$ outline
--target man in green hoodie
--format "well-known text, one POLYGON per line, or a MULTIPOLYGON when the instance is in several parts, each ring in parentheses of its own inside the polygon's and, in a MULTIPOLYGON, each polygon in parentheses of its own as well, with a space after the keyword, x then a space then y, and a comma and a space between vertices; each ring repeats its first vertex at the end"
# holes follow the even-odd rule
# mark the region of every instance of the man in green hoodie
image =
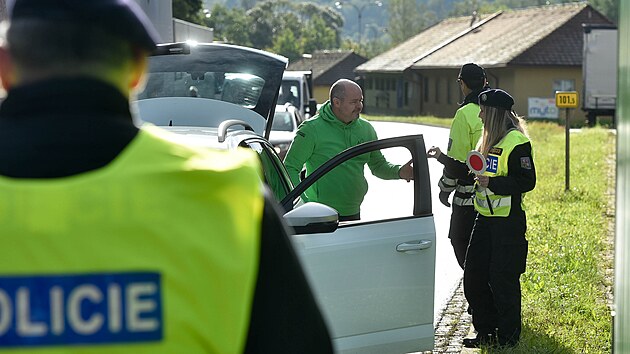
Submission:
MULTIPOLYGON (((345 79, 340 79, 332 85, 328 101, 322 106, 317 115, 301 124, 287 153, 284 162, 294 184, 299 184, 301 171, 305 165, 307 175, 334 156, 346 149, 362 143, 379 139, 372 125, 366 120, 359 117, 363 107, 363 96, 361 88, 355 82, 345 79)), ((395 165, 388 162, 379 150, 350 159, 331 171, 308 189, 303 197, 308 201, 320 202, 338 210, 340 221, 360 220, 360 205, 368 189, 368 185, 364 175, 364 166, 366 162, 374 175, 383 179, 404 179, 409 182, 413 177, 411 161, 404 165, 395 165)))

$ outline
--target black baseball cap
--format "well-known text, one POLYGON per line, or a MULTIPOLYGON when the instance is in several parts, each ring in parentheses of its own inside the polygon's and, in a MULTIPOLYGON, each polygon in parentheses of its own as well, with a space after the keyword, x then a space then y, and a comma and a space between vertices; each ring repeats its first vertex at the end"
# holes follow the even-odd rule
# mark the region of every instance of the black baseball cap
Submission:
POLYGON ((160 39, 158 32, 138 4, 131 0, 9 0, 8 6, 9 12, 9 19, 13 21, 23 19, 39 19, 52 21, 84 23, 90 26, 96 26, 108 33, 127 41, 132 44, 147 50, 153 50, 160 39))
POLYGON ((462 66, 458 75, 458 79, 462 79, 467 82, 470 80, 481 80, 486 78, 486 73, 484 69, 480 66, 476 64, 472 63, 467 63, 462 66))
POLYGON ((509 111, 512 110, 512 106, 514 105, 514 99, 506 91, 499 89, 490 89, 480 93, 478 97, 480 105, 499 108, 504 109, 509 111))

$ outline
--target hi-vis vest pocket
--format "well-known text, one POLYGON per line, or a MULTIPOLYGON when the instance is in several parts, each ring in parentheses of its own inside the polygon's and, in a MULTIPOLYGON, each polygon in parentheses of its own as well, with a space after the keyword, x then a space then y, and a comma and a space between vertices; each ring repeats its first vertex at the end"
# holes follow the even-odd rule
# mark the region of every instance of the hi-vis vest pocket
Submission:
POLYGON ((109 273, 19 276, 0 276, 0 347, 21 347, 81 344, 110 344, 128 342, 144 342, 161 340, 163 336, 163 320, 160 273, 135 272, 131 273, 109 273))

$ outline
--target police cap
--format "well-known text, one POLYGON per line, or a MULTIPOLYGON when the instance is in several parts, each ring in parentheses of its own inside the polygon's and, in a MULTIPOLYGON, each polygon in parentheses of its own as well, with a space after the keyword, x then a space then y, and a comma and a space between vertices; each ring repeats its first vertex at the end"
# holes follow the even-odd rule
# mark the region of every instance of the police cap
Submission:
POLYGON ((132 0, 15 0, 8 6, 10 20, 29 19, 39 19, 52 21, 84 23, 90 26, 96 26, 108 33, 127 41, 132 44, 147 50, 151 50, 155 48, 156 43, 160 42, 158 33, 139 5, 132 0))
POLYGON ((480 93, 478 97, 480 106, 481 105, 492 107, 501 108, 510 111, 514 103, 514 99, 506 91, 499 89, 490 89, 480 93))
POLYGON ((486 73, 484 69, 480 66, 476 64, 472 63, 467 63, 462 66, 458 75, 458 79, 462 79, 467 82, 470 80, 481 80, 486 78, 486 73))

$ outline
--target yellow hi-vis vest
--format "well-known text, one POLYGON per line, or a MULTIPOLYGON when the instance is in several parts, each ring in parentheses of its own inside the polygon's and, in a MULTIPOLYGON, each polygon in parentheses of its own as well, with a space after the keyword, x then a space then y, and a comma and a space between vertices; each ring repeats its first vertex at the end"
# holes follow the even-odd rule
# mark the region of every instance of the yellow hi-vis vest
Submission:
POLYGON ((457 110, 452 122, 449 134, 449 143, 447 151, 447 155, 465 163, 468 154, 471 150, 475 150, 483 131, 483 124, 479 116, 480 109, 479 105, 472 103, 468 103, 457 110))
MULTIPOLYGON (((508 160, 512 150, 517 146, 529 142, 528 138, 518 130, 511 130, 499 143, 491 148, 486 158, 487 168, 484 175, 492 177, 499 176, 508 176, 508 160)), ((506 217, 510 214, 512 200, 511 195, 499 195, 495 194, 488 188, 482 189, 478 188, 475 194, 474 202, 475 208, 481 215, 489 217, 506 217), (492 206, 492 214, 488 202, 488 198, 492 206)))
MULTIPOLYGON (((483 130, 483 123, 479 117, 480 107, 474 103, 468 103, 457 110, 452 122, 449 134, 449 140, 448 144, 447 155, 465 163, 469 151, 475 150, 483 130)), ((451 192, 453 189, 460 193, 453 196, 453 204, 461 206, 472 206, 473 202, 474 184, 466 185, 457 183, 457 179, 442 176, 438 184, 441 191, 451 192), (466 194, 471 196, 471 198, 461 198, 461 194, 466 194)))
POLYGON ((170 134, 153 127, 142 128, 138 135, 116 159, 103 168, 69 177, 50 179, 0 179, 0 352, 76 353, 242 353, 247 336, 253 296, 257 277, 263 204, 259 164, 256 156, 248 151, 226 152, 192 148, 175 143, 170 134))

